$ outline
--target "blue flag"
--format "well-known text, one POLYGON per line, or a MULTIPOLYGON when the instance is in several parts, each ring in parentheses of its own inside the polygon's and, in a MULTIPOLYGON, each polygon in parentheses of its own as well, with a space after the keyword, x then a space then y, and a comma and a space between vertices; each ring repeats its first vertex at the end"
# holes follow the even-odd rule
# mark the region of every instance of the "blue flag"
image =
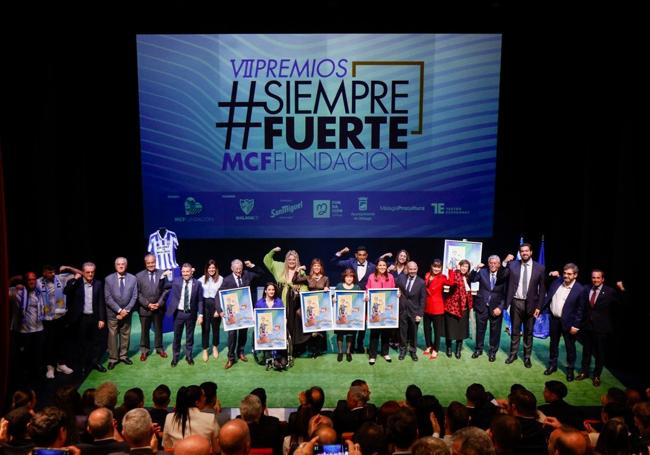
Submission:
MULTIPOLYGON (((548 310, 543 313, 536 319, 535 324, 533 330, 533 336, 537 338, 547 338, 550 333, 550 314, 548 310)), ((538 261, 541 265, 545 265, 544 238, 543 234, 542 236, 540 250, 539 254, 538 261)))

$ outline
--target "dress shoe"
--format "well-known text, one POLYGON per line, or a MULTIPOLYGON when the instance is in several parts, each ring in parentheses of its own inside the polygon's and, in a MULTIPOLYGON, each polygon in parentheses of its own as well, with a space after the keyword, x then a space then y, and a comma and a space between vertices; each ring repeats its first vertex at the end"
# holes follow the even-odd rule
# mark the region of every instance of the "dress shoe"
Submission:
POLYGON ((510 364, 517 360, 517 356, 515 355, 509 355, 507 359, 505 361, 506 364, 510 364))
POLYGON ((239 357, 240 360, 244 362, 248 362, 248 361, 247 357, 243 354, 240 354, 239 357))
POLYGON ((107 369, 102 365, 98 363, 93 365, 93 369, 97 370, 98 371, 103 373, 107 371, 107 369))
POLYGON ((219 351, 217 346, 213 346, 212 351, 213 357, 216 359, 218 359, 219 355, 219 351))
POLYGON ((205 348, 202 352, 202 360, 205 362, 207 362, 209 358, 208 350, 206 349, 205 348))
POLYGON ((489 362, 493 362, 497 359, 496 358, 495 354, 489 354, 488 357, 489 362))
POLYGON ((140 361, 146 361, 147 359, 147 354, 145 353, 141 353, 140 357, 140 361))
POLYGON ((233 361, 229 359, 226 363, 225 365, 225 369, 229 369, 233 366, 234 362, 233 361))
POLYGON ((594 376, 592 380, 592 382, 595 387, 599 387, 601 384, 601 380, 599 376, 594 376))
POLYGON ((343 358, 343 353, 338 353, 337 358, 337 362, 342 362, 343 358))
POLYGON ((532 366, 531 360, 529 359, 524 359, 524 366, 527 368, 531 368, 532 366))
POLYGON ((471 357, 474 359, 475 359, 482 355, 482 351, 474 351, 471 357))
POLYGON ((414 361, 418 361, 418 357, 416 353, 417 352, 411 352, 410 355, 412 360, 414 361))
POLYGON ((576 381, 581 381, 588 378, 590 376, 584 372, 580 372, 575 378, 576 381))
POLYGON ((376 359, 374 358, 370 358, 369 361, 369 365, 374 366, 376 362, 376 359))
POLYGON ((189 358, 186 358, 187 363, 190 365, 194 365, 194 362, 192 358, 191 357, 187 357, 189 358))
POLYGON ((457 359, 461 359, 462 354, 460 353, 463 351, 459 350, 456 350, 455 354, 454 355, 457 359))
POLYGON ((405 357, 405 353, 404 352, 400 352, 398 356, 398 360, 403 361, 405 357))
POLYGON ((555 372, 557 371, 557 367, 556 367, 552 366, 554 367, 549 367, 545 370, 543 374, 546 375, 550 375, 555 372))
POLYGON ((346 353, 346 358, 347 362, 351 362, 352 360, 352 354, 350 353, 346 353))
POLYGON ((110 370, 113 370, 118 362, 109 362, 107 367, 109 371, 110 370))
POLYGON ((171 362, 171 367, 176 367, 178 363, 178 360, 174 359, 171 362))
POLYGON ((451 358, 452 356, 452 350, 451 346, 448 346, 446 349, 446 354, 448 358, 451 358))
POLYGON ((391 363, 392 361, 392 360, 389 354, 383 356, 383 358, 384 358, 386 362, 391 363))
POLYGON ((168 356, 168 354, 164 351, 159 351, 158 354, 161 358, 167 358, 168 356))
POLYGON ((121 361, 121 362, 127 365, 131 365, 134 363, 128 358, 123 358, 119 360, 121 361))
POLYGON ((56 371, 68 375, 73 373, 75 371, 67 366, 68 365, 63 364, 57 364, 56 371))
POLYGON ((567 369, 566 379, 569 383, 570 382, 574 381, 574 371, 571 369, 569 369, 568 371, 567 369))

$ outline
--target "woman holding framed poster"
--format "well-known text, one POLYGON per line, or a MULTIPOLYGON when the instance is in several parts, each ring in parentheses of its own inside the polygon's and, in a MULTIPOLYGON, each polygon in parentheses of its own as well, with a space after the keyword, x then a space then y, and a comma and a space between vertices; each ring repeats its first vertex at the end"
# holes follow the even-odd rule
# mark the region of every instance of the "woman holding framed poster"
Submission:
POLYGON ((463 259, 458 262, 458 269, 455 270, 449 269, 450 292, 444 301, 445 319, 446 345, 446 353, 448 357, 452 357, 452 340, 456 340, 455 358, 460 359, 464 339, 469 337, 469 313, 472 307, 472 296, 469 281, 469 272, 471 268, 470 261, 463 259))
MULTIPOLYGON (((380 353, 387 362, 391 362, 392 360, 389 354, 389 343, 390 329, 370 329, 369 359, 369 364, 374 365, 376 361, 377 350, 380 339, 381 341, 381 348, 380 353)), ((370 275, 365 289, 384 288, 395 288, 395 280, 392 274, 388 273, 388 266, 386 260, 381 259, 377 262, 375 272, 370 275)))
MULTIPOLYGON (((314 291, 329 290, 329 278, 324 273, 324 267, 320 258, 315 258, 311 261, 309 275, 301 274, 301 270, 295 272, 293 279, 293 283, 302 284, 306 284, 309 291, 314 291)), ((308 340, 307 347, 310 352, 312 358, 316 358, 327 351, 327 341, 326 332, 313 332, 308 340)))
MULTIPOLYGON (((300 303, 299 292, 308 290, 307 285, 300 283, 294 283, 294 278, 298 273, 298 276, 304 275, 304 271, 301 267, 298 252, 294 250, 290 250, 286 253, 284 262, 276 261, 273 258, 274 254, 281 251, 281 247, 275 247, 265 255, 263 262, 276 281, 281 292, 281 298, 286 309, 288 331, 291 337, 293 347, 298 347, 298 349, 304 349, 304 343, 308 340, 311 335, 302 333, 302 321, 300 311, 300 303)), ((298 352, 291 352, 294 357, 300 354, 298 352)))
MULTIPOLYGON (((277 287, 274 283, 270 282, 264 286, 264 295, 255 304, 255 309, 285 308, 282 301, 278 296, 279 294, 277 287)), ((281 370, 286 369, 288 362, 286 350, 273 350, 271 351, 262 351, 263 359, 265 364, 266 359, 273 358, 273 367, 277 370, 281 370)))
MULTIPOLYGON (((337 330, 335 333, 337 337, 337 346, 338 350, 337 361, 340 362, 343 360, 343 351, 342 349, 344 336, 346 340, 346 351, 345 355, 348 362, 352 362, 352 352, 351 354, 352 345, 355 335, 354 331, 337 330)), ((356 282, 356 276, 355 271, 351 268, 346 268, 342 274, 341 281, 336 286, 336 290, 360 290, 360 288, 356 282)))

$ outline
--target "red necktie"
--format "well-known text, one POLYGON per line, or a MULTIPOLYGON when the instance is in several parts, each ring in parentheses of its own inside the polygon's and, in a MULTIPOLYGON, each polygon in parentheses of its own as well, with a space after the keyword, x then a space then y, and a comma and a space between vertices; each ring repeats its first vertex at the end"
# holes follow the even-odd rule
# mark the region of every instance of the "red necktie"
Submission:
POLYGON ((599 292, 598 293, 598 288, 593 288, 592 295, 590 299, 590 306, 593 308, 595 305, 596 300, 599 292))

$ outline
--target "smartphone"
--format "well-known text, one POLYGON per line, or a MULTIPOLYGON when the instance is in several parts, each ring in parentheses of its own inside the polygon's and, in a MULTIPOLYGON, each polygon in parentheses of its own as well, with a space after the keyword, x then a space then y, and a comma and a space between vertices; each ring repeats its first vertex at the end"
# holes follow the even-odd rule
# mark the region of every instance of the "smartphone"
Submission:
POLYGON ((317 443, 314 447, 314 454, 342 455, 347 455, 348 453, 346 444, 328 444, 322 445, 317 443))
POLYGON ((38 447, 33 449, 32 454, 35 455, 68 455, 72 453, 69 450, 60 448, 46 448, 38 447))

